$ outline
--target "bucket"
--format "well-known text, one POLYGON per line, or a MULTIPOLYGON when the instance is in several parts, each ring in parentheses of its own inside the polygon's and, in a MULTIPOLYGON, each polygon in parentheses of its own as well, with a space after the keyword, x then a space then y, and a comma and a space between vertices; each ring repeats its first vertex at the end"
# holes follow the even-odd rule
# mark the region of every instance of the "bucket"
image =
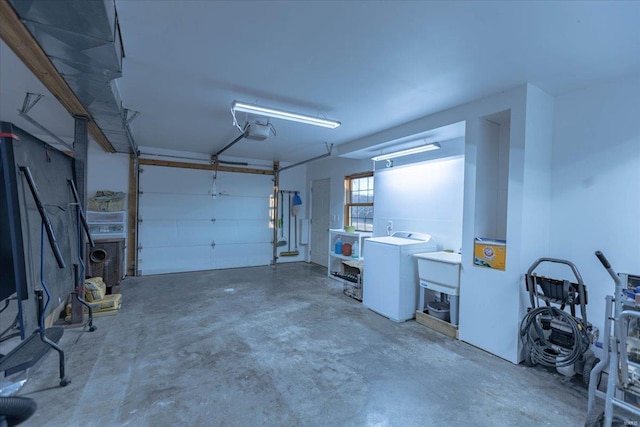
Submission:
POLYGON ((448 302, 434 301, 428 303, 429 316, 430 315, 444 321, 449 322, 450 320, 450 305, 448 302))

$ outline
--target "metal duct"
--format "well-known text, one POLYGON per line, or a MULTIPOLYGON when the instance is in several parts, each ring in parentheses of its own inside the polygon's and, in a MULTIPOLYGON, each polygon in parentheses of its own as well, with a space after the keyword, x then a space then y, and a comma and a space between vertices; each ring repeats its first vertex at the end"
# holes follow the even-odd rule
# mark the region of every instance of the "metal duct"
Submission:
POLYGON ((122 65, 123 51, 115 5, 115 0, 67 0, 63 2, 44 0, 9 0, 16 12, 45 52, 58 71, 96 122, 117 152, 137 152, 135 142, 128 136, 125 117, 116 79, 122 76, 122 65))

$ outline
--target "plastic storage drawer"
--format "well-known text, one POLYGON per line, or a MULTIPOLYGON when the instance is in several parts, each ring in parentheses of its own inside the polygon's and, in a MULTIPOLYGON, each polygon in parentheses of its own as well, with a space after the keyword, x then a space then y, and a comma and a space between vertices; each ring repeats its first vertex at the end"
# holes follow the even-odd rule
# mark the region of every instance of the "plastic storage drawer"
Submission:
POLYGON ((126 220, 126 211, 108 212, 87 211, 86 219, 88 223, 124 223, 126 220))

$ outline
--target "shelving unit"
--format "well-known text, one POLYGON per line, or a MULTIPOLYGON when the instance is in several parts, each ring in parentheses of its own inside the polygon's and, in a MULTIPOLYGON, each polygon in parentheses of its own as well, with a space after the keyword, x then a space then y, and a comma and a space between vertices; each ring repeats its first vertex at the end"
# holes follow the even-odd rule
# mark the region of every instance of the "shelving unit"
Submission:
POLYGON ((344 293, 349 296, 360 301, 362 300, 362 273, 364 242, 365 239, 373 235, 369 232, 347 232, 342 229, 331 229, 330 231, 328 254, 328 276, 343 283, 344 287, 344 293), (339 237, 343 244, 348 243, 352 245, 357 242, 359 249, 358 257, 347 256, 335 253, 335 245, 339 237))
POLYGON ((340 280, 340 279, 330 273, 334 272, 345 273, 343 261, 363 260, 364 240, 365 239, 372 236, 372 233, 368 232, 347 232, 342 229, 330 229, 328 253, 328 276, 340 280), (343 244, 348 243, 352 245, 356 242, 358 242, 359 250, 359 256, 356 258, 340 254, 336 254, 334 250, 336 241, 340 238, 343 244))
MULTIPOLYGON (((89 226, 90 233, 95 243, 97 249, 107 251, 108 257, 104 264, 93 266, 91 261, 87 262, 86 274, 90 276, 102 276, 107 287, 108 293, 119 293, 121 280, 124 278, 126 271, 126 263, 127 211, 87 211, 87 222, 89 226), (92 271, 96 268, 101 271, 92 271)), ((87 256, 90 260, 93 249, 87 245, 87 256)))

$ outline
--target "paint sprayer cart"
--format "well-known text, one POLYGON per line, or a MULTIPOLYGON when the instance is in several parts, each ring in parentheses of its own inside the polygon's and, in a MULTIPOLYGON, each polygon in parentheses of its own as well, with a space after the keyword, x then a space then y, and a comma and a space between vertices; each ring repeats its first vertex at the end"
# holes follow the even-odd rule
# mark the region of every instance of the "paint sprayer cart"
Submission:
POLYGON ((598 332, 587 320, 586 306, 587 302, 587 291, 581 276, 574 264, 569 261, 553 258, 540 258, 534 262, 528 270, 525 277, 531 305, 523 319, 520 326, 520 335, 523 345, 523 354, 525 362, 528 366, 534 366, 538 364, 555 369, 561 374, 570 377, 576 374, 582 375, 584 385, 588 387, 591 373, 598 360, 590 346, 597 340, 598 332), (534 272, 542 263, 553 263, 569 266, 577 282, 540 276, 534 272), (576 312, 576 306, 580 307, 580 317, 576 312))
POLYGON ((588 395, 588 410, 585 426, 640 425, 640 304, 637 297, 631 299, 626 294, 628 283, 623 285, 621 278, 615 273, 607 259, 602 252, 598 251, 595 254, 616 284, 614 295, 607 295, 605 309, 605 325, 603 333, 603 340, 605 347, 603 353, 603 359, 594 368, 591 373, 588 395), (608 375, 606 387, 606 392, 599 391, 597 379, 607 367, 608 375), (624 418, 614 414, 614 409, 624 409, 632 418, 624 418), (604 399, 604 411, 596 405, 596 397, 604 399))

